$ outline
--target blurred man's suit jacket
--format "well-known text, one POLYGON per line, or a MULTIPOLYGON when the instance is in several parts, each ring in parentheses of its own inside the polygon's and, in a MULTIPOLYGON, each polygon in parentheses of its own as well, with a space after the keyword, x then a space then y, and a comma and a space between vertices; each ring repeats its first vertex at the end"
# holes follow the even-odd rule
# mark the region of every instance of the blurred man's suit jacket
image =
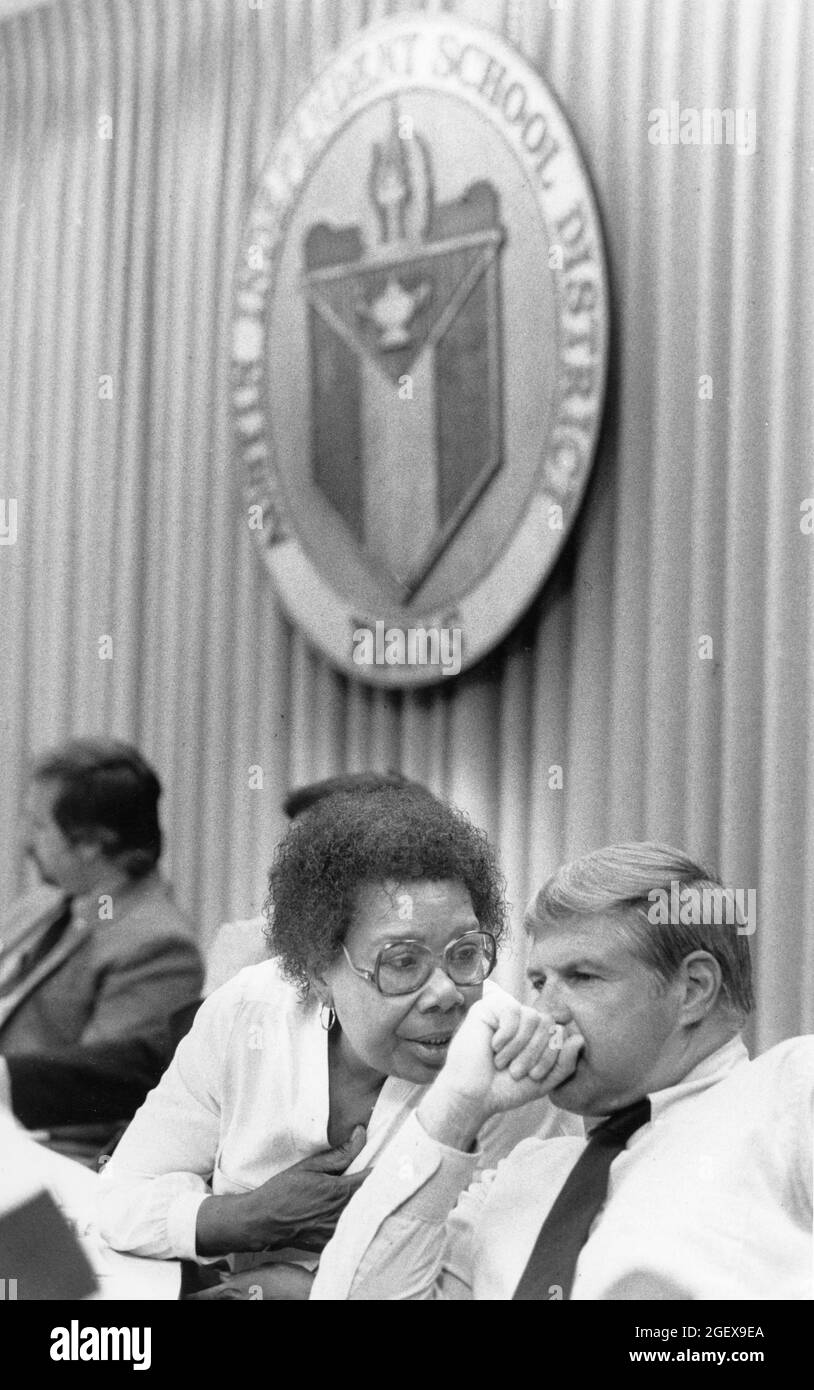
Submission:
POLYGON ((155 872, 116 892, 110 903, 111 916, 100 918, 96 898, 75 907, 73 921, 54 949, 18 978, 14 969, 36 946, 64 909, 65 899, 52 889, 41 888, 14 903, 0 922, 0 1054, 40 1052, 76 1043, 91 1044, 147 1032, 153 1024, 161 1026, 176 1009, 200 997, 204 969, 190 923, 173 904, 168 887, 155 872))

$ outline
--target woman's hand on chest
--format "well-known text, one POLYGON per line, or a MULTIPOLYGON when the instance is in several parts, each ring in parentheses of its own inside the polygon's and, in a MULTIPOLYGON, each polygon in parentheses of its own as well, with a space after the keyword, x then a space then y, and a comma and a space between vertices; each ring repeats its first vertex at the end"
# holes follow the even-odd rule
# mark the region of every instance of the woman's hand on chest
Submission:
POLYGON ((365 1130, 358 1125, 344 1144, 308 1158, 277 1174, 252 1192, 244 1195, 207 1198, 199 1207, 196 1237, 197 1252, 203 1255, 291 1248, 320 1253, 331 1237, 344 1207, 366 1177, 366 1172, 351 1174, 344 1172, 362 1150, 366 1140, 365 1130))

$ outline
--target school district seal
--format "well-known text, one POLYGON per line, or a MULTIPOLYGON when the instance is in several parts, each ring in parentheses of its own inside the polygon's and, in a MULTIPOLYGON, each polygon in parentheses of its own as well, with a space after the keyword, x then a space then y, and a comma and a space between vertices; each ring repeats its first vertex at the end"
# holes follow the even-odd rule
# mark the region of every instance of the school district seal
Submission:
POLYGON ((433 682, 477 661, 507 633, 547 575, 573 522, 591 467, 603 403, 608 339, 608 293, 600 225, 588 179, 564 116, 540 77, 515 50, 491 33, 449 17, 406 16, 359 33, 307 90, 277 141, 251 208, 240 260, 233 339, 233 397, 239 446, 249 497, 249 515, 286 610, 325 654, 350 674, 387 686, 433 682))

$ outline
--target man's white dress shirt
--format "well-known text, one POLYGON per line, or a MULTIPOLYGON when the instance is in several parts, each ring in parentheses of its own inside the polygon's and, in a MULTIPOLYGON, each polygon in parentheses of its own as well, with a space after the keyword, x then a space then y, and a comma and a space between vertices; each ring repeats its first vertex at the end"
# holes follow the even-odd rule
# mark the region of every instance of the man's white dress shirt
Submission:
MULTIPOLYGON (((692 1070, 681 1083, 651 1095, 652 1120, 635 1133, 611 1165, 608 1194, 579 1258, 571 1297, 578 1300, 701 1299, 801 1300, 814 1297, 812 1222, 812 1170, 814 1166, 814 1036, 788 1040, 751 1062, 740 1038, 733 1039, 692 1070)), ((471 1184, 478 1156, 455 1151, 431 1139, 412 1115, 361 1191, 352 1199, 321 1262, 311 1296, 315 1299, 512 1299, 543 1222, 586 1141, 570 1138, 525 1141, 496 1170, 471 1184)))
MULTIPOLYGON (((205 999, 162 1080, 140 1108, 103 1173, 100 1185, 99 1226, 102 1235, 116 1249, 153 1257, 207 1260, 195 1253, 197 1210, 208 1195, 247 1193, 299 1161, 327 1150, 329 1110, 328 1036, 319 1021, 318 999, 302 1000, 272 959, 247 968, 205 999)), ((544 1100, 521 1112, 491 1120, 478 1137, 484 1165, 491 1167, 530 1134, 559 1135, 582 1127, 544 1100)), ((419 1102, 428 1087, 391 1077, 384 1082, 368 1125, 366 1145, 347 1171, 357 1172, 372 1165, 419 1102)), ((234 1266, 258 1263, 248 1255, 234 1266)), ((291 1251, 261 1258, 280 1259, 291 1251)), ((500 988, 487 980, 485 991, 500 988)))

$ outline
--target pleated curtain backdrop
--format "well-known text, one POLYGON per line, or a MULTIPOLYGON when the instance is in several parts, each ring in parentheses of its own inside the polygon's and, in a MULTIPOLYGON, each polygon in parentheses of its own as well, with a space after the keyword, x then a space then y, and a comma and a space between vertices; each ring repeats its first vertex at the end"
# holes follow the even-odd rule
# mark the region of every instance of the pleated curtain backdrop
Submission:
MULTIPOLYGON (((137 742, 163 775, 169 875, 207 940, 220 919, 258 910, 271 849, 283 826, 278 802, 292 784, 344 769, 398 767, 463 805, 498 843, 516 913, 533 887, 565 858, 616 838, 660 837, 717 862, 734 885, 757 888, 758 1047, 814 1026, 814 806, 809 734, 814 708, 811 625, 814 596, 814 538, 801 529, 801 503, 814 492, 810 402, 814 372, 812 269, 812 7, 801 0, 462 0, 442 7, 507 35, 539 70, 564 105, 591 172, 605 229, 612 284, 613 328, 608 407, 593 482, 572 539, 540 597, 494 656, 452 683, 416 694, 375 692, 336 673, 284 619, 249 532, 232 442, 228 390, 233 274, 251 192, 284 118, 315 70, 361 25, 416 6, 346 0, 52 0, 0 23, 0 323, 0 498, 17 500, 17 544, 0 546, 2 673, 1 879, 6 900, 24 884, 19 817, 30 754, 74 732, 109 731, 137 742), (755 108, 757 151, 650 144, 647 113, 674 100, 683 106, 755 108), (113 660, 100 660, 100 637, 112 638, 113 660), (700 638, 712 638, 713 660, 699 658, 700 638), (249 768, 260 766, 264 786, 249 789, 249 768), (700 377, 712 377, 712 400, 699 395, 700 377)), ((520 982, 521 948, 502 967, 504 981, 520 982)))

